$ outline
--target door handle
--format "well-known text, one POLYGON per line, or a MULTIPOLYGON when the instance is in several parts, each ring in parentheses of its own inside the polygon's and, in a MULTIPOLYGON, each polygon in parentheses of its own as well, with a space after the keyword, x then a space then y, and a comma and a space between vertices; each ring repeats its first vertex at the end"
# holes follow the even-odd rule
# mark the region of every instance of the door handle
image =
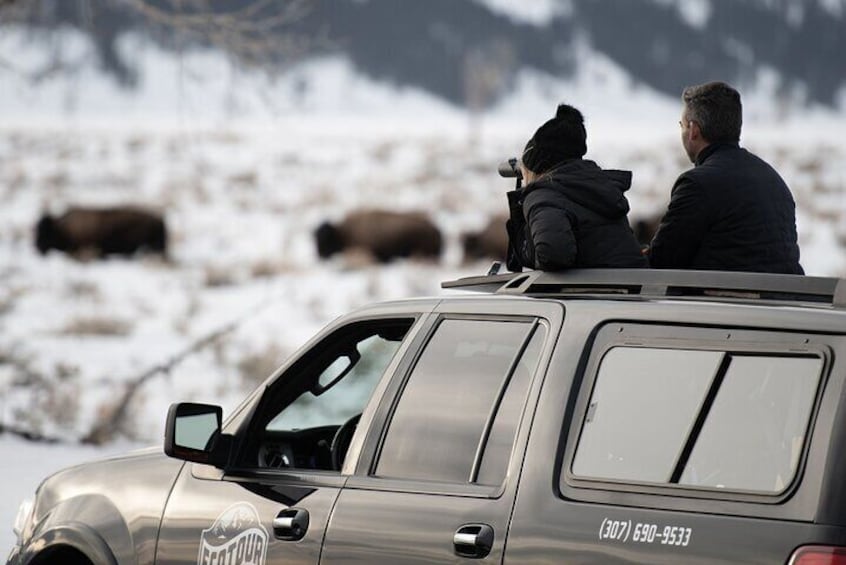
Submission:
POLYGON ((458 556, 472 558, 482 558, 488 555, 492 549, 494 538, 494 531, 492 527, 486 524, 469 524, 461 527, 455 532, 453 540, 455 552, 458 556))
POLYGON ((302 539, 305 535, 309 525, 309 514, 307 510, 295 508, 290 508, 281 511, 273 521, 273 529, 275 537, 281 540, 288 541, 296 541, 302 539))

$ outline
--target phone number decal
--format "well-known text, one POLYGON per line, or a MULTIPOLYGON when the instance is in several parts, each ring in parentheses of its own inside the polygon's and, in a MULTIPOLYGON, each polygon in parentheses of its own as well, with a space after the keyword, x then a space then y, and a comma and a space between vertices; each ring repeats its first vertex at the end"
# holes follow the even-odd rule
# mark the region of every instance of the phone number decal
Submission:
POLYGON ((692 534, 692 528, 681 526, 661 526, 649 523, 634 523, 630 520, 619 520, 604 518, 600 526, 599 533, 599 539, 616 541, 625 543, 629 542, 635 543, 657 544, 670 546, 685 547, 689 545, 692 534))

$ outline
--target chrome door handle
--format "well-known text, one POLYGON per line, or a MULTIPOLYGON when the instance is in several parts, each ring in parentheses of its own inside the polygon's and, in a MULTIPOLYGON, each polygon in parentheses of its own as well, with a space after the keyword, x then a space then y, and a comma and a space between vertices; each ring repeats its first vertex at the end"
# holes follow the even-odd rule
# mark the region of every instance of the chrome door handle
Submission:
POLYGON ((285 541, 297 541, 303 538, 307 531, 309 524, 309 514, 307 510, 295 508, 289 508, 280 512, 274 519, 272 523, 275 537, 285 541))
POLYGON ((458 546, 477 546, 478 534, 462 533, 456 532, 454 536, 454 544, 458 546))
POLYGON ((286 517, 277 516, 273 521, 273 529, 292 529, 293 525, 294 518, 292 516, 286 517))
POLYGON ((456 531, 453 538, 454 550, 457 555, 462 557, 477 558, 482 558, 488 555, 492 548, 494 540, 494 531, 492 527, 486 524, 469 524, 463 526, 456 531))

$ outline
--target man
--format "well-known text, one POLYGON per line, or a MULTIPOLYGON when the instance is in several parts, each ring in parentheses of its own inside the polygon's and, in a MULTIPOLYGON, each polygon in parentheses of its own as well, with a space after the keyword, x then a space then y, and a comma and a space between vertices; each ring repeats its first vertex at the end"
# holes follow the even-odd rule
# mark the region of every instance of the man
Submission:
POLYGON ((739 146, 742 117, 741 95, 733 88, 721 81, 685 88, 682 97, 684 104, 680 125, 682 144, 694 167, 681 175, 673 186, 669 205, 647 254, 652 267, 803 274, 799 261, 794 199, 784 181, 770 165, 739 146))
POLYGON ((627 220, 629 205, 624 193, 631 187, 630 171, 603 170, 593 161, 582 158, 587 150, 583 115, 576 108, 562 103, 557 109, 555 117, 545 122, 527 143, 521 159, 522 177, 527 183, 522 190, 509 192, 508 197, 511 215, 507 223, 509 238, 508 269, 517 272, 524 267, 551 271, 572 268, 602 267, 635 268, 648 266, 627 220))

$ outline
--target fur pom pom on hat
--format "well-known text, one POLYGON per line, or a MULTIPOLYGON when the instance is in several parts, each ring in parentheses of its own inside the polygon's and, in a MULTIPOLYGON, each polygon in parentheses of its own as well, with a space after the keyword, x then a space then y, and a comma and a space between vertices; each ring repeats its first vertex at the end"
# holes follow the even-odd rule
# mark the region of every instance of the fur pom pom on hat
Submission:
POLYGON ((556 116, 544 123, 527 143, 521 158, 524 165, 534 173, 541 174, 547 171, 564 160, 583 157, 586 152, 586 134, 583 117, 579 110, 569 105, 562 104, 557 107, 556 116))

